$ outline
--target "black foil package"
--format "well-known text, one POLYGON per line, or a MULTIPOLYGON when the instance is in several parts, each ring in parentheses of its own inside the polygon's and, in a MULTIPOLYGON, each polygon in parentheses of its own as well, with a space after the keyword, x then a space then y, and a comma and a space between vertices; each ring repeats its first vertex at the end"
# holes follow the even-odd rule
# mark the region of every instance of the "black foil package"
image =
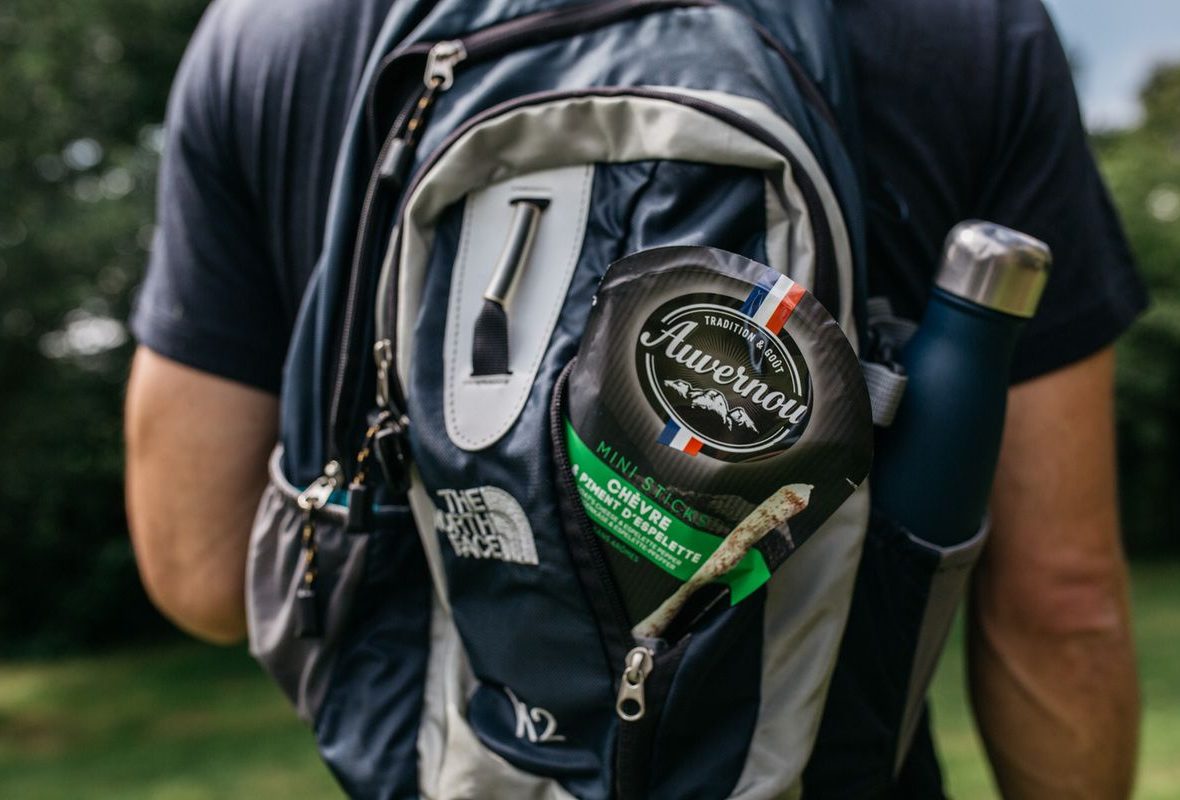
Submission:
POLYGON ((872 425, 869 401, 858 359, 837 323, 811 294, 772 268, 729 252, 699 247, 666 247, 639 252, 614 263, 603 278, 566 389, 566 439, 580 501, 603 542, 607 560, 633 623, 647 616, 696 572, 735 527, 780 488, 795 483, 811 489, 804 508, 790 520, 777 525, 716 582, 735 604, 751 594, 843 503, 868 474, 872 452, 872 425))

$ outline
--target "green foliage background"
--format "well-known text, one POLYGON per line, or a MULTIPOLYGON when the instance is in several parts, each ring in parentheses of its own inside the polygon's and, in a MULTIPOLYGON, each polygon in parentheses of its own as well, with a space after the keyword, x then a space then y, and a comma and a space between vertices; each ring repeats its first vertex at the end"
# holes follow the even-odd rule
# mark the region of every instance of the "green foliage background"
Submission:
POLYGON ((0 638, 0 650, 88 646, 154 634, 165 628, 144 598, 135 573, 122 506, 121 403, 131 343, 94 353, 99 347, 116 342, 121 331, 109 321, 124 320, 150 244, 160 124, 172 74, 205 3, 200 0, 4 0, 0 5, 0 276, 0 638))
MULTIPOLYGON (((116 321, 125 320, 150 247, 154 186, 165 101, 172 74, 205 2, 195 0, 6 0, 0 6, 0 278, 0 592, 0 652, 56 651, 158 635, 166 629, 145 600, 136 577, 122 507, 120 425, 122 390, 132 346, 116 321)), ((1127 538, 1133 554, 1180 554, 1180 493, 1172 490, 1180 462, 1180 139, 1180 68, 1160 69, 1144 90, 1147 118, 1139 129, 1099 136, 1094 141, 1154 296, 1154 307, 1121 344, 1119 420, 1127 538)))
POLYGON ((1180 472, 1180 65, 1158 68, 1140 92, 1145 114, 1143 124, 1135 130, 1094 136, 1095 149, 1152 296, 1152 306, 1118 344, 1118 421, 1120 441, 1120 484, 1124 525, 1129 548, 1134 555, 1180 554, 1180 492, 1175 491, 1180 472))

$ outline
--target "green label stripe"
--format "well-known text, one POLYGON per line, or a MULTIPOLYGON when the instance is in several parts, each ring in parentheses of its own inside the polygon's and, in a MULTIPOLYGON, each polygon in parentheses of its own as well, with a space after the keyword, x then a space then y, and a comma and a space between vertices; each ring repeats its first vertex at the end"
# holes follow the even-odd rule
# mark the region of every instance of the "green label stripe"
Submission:
MULTIPOLYGON (((688 525, 634 486, 595 454, 579 437, 567 420, 565 425, 567 444, 581 503, 601 535, 604 531, 626 544, 637 553, 681 581, 689 579, 722 542, 721 538, 688 525)), ((760 552, 752 549, 733 569, 717 580, 730 586, 732 603, 740 602, 769 579, 770 573, 760 552)))

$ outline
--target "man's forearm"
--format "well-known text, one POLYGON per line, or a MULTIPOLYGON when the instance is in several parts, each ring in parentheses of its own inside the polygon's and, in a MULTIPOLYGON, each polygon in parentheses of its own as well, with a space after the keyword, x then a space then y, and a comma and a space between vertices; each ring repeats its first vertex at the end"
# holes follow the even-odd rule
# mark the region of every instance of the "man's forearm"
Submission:
POLYGON ((973 580, 969 630, 972 700, 1001 791, 1009 798, 1126 798, 1131 791, 1138 735, 1138 693, 1127 591, 1127 571, 1120 544, 1114 462, 1113 401, 1113 355, 1109 350, 1012 390, 992 501, 993 532, 973 580))
MULTIPOLYGON (((969 640, 971 686, 976 716, 1004 798, 1124 798, 1129 797, 1136 755, 1139 708, 1134 656, 1123 586, 1113 582, 1106 590, 1096 588, 1097 576, 1079 576, 1079 600, 1090 607, 1084 614, 1065 614, 1058 625, 1039 625, 1040 613, 1019 617, 1019 609, 998 607, 988 594, 1003 591, 983 574, 978 579, 969 640), (1106 594, 1106 600, 1092 599, 1097 594, 1106 594)), ((1071 589, 1062 585, 1063 602, 1067 602, 1071 589)))

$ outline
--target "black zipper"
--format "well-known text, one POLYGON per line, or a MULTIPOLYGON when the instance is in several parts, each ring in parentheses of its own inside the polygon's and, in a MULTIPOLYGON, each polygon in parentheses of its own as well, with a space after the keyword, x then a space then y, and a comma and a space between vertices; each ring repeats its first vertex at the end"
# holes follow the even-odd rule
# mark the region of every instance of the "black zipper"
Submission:
MULTIPOLYGON (((383 77, 394 64, 407 59, 427 57, 441 44, 458 44, 462 52, 461 61, 478 61, 512 50, 615 23, 633 17, 668 9, 723 6, 744 17, 768 46, 780 55, 812 106, 836 129, 835 119, 822 94, 797 59, 759 22, 744 12, 717 0, 611 0, 607 2, 593 2, 533 13, 490 26, 449 42, 416 42, 396 50, 380 62, 366 99, 370 120, 374 121, 375 97, 383 77)), ((344 310, 339 329, 336 366, 327 422, 327 452, 337 460, 346 448, 345 431, 340 430, 344 390, 348 380, 357 306, 362 293, 362 273, 370 257, 369 228, 375 215, 373 210, 381 193, 381 173, 386 161, 424 97, 432 98, 440 89, 427 82, 414 91, 403 106, 381 148, 367 187, 354 244, 354 254, 347 286, 344 310)), ((391 402, 404 406, 404 398, 396 370, 390 369, 395 385, 385 394, 391 402)), ((403 407, 387 408, 400 418, 404 412, 403 407)), ((404 160, 413 160, 413 151, 400 154, 404 160)), ((408 190, 401 193, 403 203, 410 194, 408 190)), ((447 139, 440 151, 454 139, 447 139)))
MULTIPOLYGON (((591 2, 537 12, 485 27, 458 39, 464 44, 470 61, 477 61, 510 49, 515 49, 622 21, 629 18, 668 9, 724 7, 745 18, 766 45, 776 52, 785 63, 808 100, 834 129, 839 129, 834 114, 814 80, 794 55, 767 28, 751 15, 721 0, 611 0, 607 2, 591 2)), ((370 119, 375 120, 375 107, 382 81, 395 63, 406 59, 424 57, 437 41, 413 43, 397 49, 383 59, 379 64, 366 101, 370 119)))
MULTIPOLYGON (((377 217, 378 199, 400 188, 405 168, 411 163, 422 131, 426 126, 434 99, 440 93, 449 89, 453 81, 453 66, 467 57, 460 41, 438 42, 431 48, 422 82, 416 91, 412 92, 382 144, 373 170, 370 175, 360 213, 339 334, 335 374, 327 420, 327 450, 337 460, 346 447, 340 427, 345 387, 348 383, 356 313, 363 292, 362 281, 367 273, 365 267, 371 256, 372 241, 368 230, 377 217)), ((404 437, 406 419, 402 410, 404 399, 399 395, 395 399, 380 393, 378 413, 389 412, 385 417, 397 421, 404 437)), ((358 410, 353 403, 350 416, 355 416, 358 410)))
MULTIPOLYGON (((328 414, 329 427, 327 441, 329 459, 340 461, 344 450, 338 429, 344 392, 350 365, 348 355, 351 351, 354 323, 361 294, 361 278, 365 271, 362 266, 367 261, 370 249, 368 231, 374 217, 373 208, 378 198, 380 165, 371 175, 362 204, 358 229, 345 299, 345 305, 339 329, 340 333, 335 375, 328 414)), ((376 163, 382 165, 395 139, 391 134, 383 144, 376 163)))
MULTIPOLYGON (((609 2, 589 2, 532 13, 487 26, 455 39, 462 42, 470 60, 477 61, 512 49, 516 49, 619 22, 628 18, 667 9, 716 5, 718 0, 609 0, 609 2)), ((376 121, 376 101, 384 79, 398 62, 425 57, 439 41, 413 42, 396 49, 379 63, 374 79, 369 88, 366 103, 370 119, 376 121)))
POLYGON ((568 363, 555 382, 550 414, 550 431, 563 518, 573 520, 576 535, 571 543, 572 556, 584 583, 590 584, 589 599, 604 629, 604 640, 607 658, 611 665, 622 665, 630 648, 634 646, 629 616, 594 527, 580 502, 567 444, 565 427, 566 411, 566 388, 569 374, 576 363, 576 358, 568 363))

